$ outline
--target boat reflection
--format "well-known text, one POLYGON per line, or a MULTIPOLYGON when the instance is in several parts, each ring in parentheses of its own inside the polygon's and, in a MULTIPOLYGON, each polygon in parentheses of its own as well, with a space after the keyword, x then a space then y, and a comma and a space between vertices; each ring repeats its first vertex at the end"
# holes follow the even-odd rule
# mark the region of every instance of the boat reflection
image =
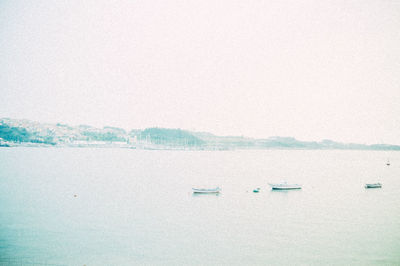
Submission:
POLYGON ((213 197, 213 196, 217 197, 221 195, 221 193, 191 193, 192 195, 192 197, 213 197))

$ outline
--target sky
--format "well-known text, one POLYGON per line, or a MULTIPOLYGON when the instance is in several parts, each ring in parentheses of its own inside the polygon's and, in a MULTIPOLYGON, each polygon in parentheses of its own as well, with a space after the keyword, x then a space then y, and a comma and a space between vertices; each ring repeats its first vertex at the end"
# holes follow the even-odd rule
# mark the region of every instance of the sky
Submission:
POLYGON ((179 128, 213 133, 219 135, 242 135, 250 137, 291 136, 301 140, 315 140, 330 139, 343 142, 400 144, 400 0, 339 0, 333 1, 303 0, 242 0, 169 0, 107 1, 97 0, 75 1, 13 1, 1 0, 0 5, 0 117, 27 119, 48 123, 87 124, 100 127, 115 126, 127 129, 153 127, 179 128))

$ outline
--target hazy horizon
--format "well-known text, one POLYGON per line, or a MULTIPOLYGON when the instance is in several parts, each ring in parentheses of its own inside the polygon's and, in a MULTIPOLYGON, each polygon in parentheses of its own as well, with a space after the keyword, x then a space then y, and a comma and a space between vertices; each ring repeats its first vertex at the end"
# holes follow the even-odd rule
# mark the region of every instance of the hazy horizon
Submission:
POLYGON ((314 139, 306 140, 297 138, 294 136, 276 136, 278 135, 270 136, 266 136, 254 137, 243 135, 234 134, 228 135, 220 135, 213 132, 207 131, 198 131, 194 129, 177 128, 165 127, 157 127, 157 126, 142 128, 128 128, 118 127, 114 125, 106 124, 108 125, 101 125, 95 126, 89 123, 76 125, 74 124, 70 124, 61 122, 61 121, 53 123, 49 123, 41 121, 27 119, 21 118, 23 119, 17 119, 6 117, 0 117, 0 120, 4 119, 8 119, 22 121, 27 121, 44 125, 66 125, 72 127, 89 126, 98 129, 103 129, 108 127, 113 128, 123 129, 128 133, 132 130, 144 130, 152 128, 168 129, 172 129, 172 130, 176 129, 194 133, 198 133, 211 134, 217 137, 237 137, 257 140, 279 138, 293 138, 298 141, 305 141, 322 143, 324 141, 331 141, 342 144, 350 144, 373 145, 385 145, 398 146, 398 144, 388 143, 372 143, 350 142, 341 142, 334 139, 329 139, 325 138, 321 139, 314 139))
POLYGON ((220 136, 232 135, 258 138, 274 136, 290 136, 300 140, 315 140, 330 139, 341 142, 400 144, 400 17, 400 2, 371 0, 363 1, 246 1, 101 1, 22 1, 1 1, 0 11, 0 117, 27 119, 44 123, 86 124, 98 127, 113 126, 128 129, 155 127, 173 128, 209 132, 220 136))

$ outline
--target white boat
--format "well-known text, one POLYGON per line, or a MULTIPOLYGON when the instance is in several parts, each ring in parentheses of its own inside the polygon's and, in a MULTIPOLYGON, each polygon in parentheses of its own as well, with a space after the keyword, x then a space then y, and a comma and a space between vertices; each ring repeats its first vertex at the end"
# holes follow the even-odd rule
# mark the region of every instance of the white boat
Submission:
POLYGON ((269 184, 273 190, 286 190, 297 189, 301 189, 302 187, 302 185, 298 184, 289 184, 286 182, 281 182, 283 183, 273 184, 269 183, 269 184))
POLYGON ((205 188, 192 188, 194 194, 195 193, 218 193, 222 190, 218 187, 209 189, 205 188))
POLYGON ((388 159, 386 165, 389 166, 390 166, 390 161, 388 159))
POLYGON ((380 183, 367 183, 365 186, 365 188, 381 188, 382 186, 382 184, 380 183))

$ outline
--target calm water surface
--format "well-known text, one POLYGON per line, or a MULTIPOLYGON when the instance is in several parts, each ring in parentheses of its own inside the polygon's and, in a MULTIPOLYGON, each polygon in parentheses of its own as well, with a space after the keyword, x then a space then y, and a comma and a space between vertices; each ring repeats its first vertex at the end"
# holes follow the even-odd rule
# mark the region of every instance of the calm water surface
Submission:
POLYGON ((400 152, 356 151, 287 151, 283 150, 251 151, 151 151, 119 149, 39 148, 0 148, 0 265, 215 265, 400 265, 400 152), (283 181, 302 183, 304 189, 296 191, 271 191, 266 183, 283 181), (220 195, 192 195, 191 187, 218 186, 224 189, 220 195), (364 182, 383 182, 383 189, 363 189, 364 182), (261 187, 260 193, 251 192, 255 187, 261 187), (385 166, 389 157, 392 166, 385 166))

